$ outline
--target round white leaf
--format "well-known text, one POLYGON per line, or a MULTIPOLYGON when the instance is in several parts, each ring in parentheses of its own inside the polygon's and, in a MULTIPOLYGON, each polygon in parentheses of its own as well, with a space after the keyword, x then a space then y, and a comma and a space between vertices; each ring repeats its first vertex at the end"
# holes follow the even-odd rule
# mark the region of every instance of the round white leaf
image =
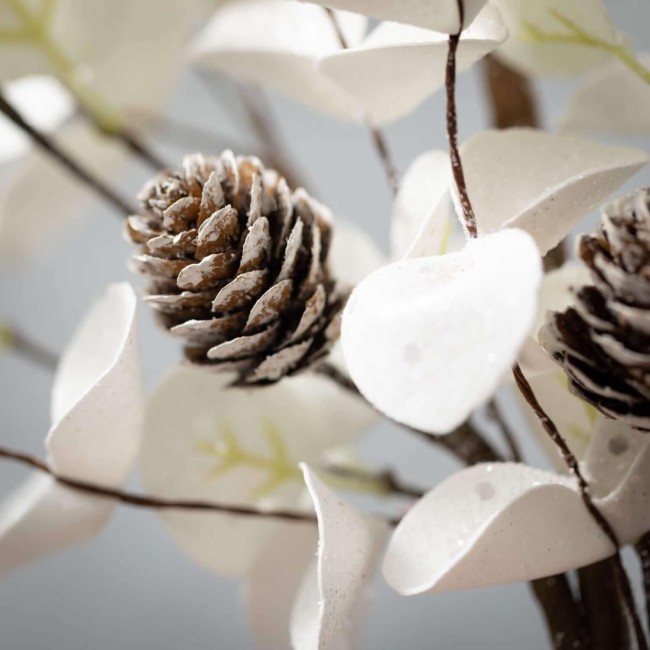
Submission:
POLYGON ((506 463, 480 465, 458 472, 424 496, 406 515, 395 530, 384 561, 383 574, 389 584, 402 595, 413 595, 429 591, 449 591, 482 587, 549 576, 592 563, 611 555, 612 545, 585 508, 574 480, 521 465, 506 463))
MULTIPOLYGON (((340 50, 341 46, 336 32, 326 12, 320 8, 286 0, 240 0, 220 7, 193 43, 190 52, 191 60, 202 68, 223 72, 240 81, 272 88, 315 109, 346 119, 356 119, 360 117, 356 101, 318 71, 317 63, 322 57, 340 50)), ((355 46, 365 33, 366 19, 359 15, 337 14, 339 23, 350 44, 355 46)))
POLYGON ((322 650, 357 647, 359 628, 371 581, 380 555, 387 530, 384 524, 370 519, 346 503, 322 482, 307 466, 302 465, 305 480, 314 504, 318 520, 319 541, 316 561, 305 577, 294 606, 290 628, 292 647, 296 650, 322 650))
MULTIPOLYGON (((85 318, 71 345, 64 354, 55 380, 52 409, 55 422, 47 437, 50 466, 60 475, 113 488, 121 487, 131 469, 139 444, 142 403, 139 359, 135 329, 136 297, 128 284, 118 284, 111 287, 85 318)), ((0 514, 0 568, 9 568, 85 540, 99 533, 110 517, 116 502, 80 493, 61 486, 49 476, 29 480, 13 497, 0 514)))
POLYGON ((571 44, 539 41, 531 36, 531 28, 537 32, 566 36, 572 34, 553 12, 558 12, 563 17, 568 19, 593 38, 601 39, 608 43, 616 43, 619 38, 602 0, 534 0, 493 0, 493 4, 499 9, 510 33, 510 37, 496 53, 508 64, 526 74, 565 76, 577 75, 592 66, 600 64, 608 58, 609 54, 600 49, 579 44, 571 44))
POLYGON ((378 409, 399 422, 430 432, 447 433, 463 422, 472 410, 491 396, 512 364, 534 321, 537 308, 537 293, 541 279, 541 261, 533 240, 524 232, 512 229, 470 241, 461 252, 435 257, 403 260, 382 268, 369 276, 356 288, 345 310, 342 325, 342 344, 347 366, 360 391, 378 409))
MULTIPOLYGON (((155 390, 148 403, 141 454, 142 480, 148 492, 166 498, 201 500, 232 505, 255 506, 261 508, 293 508, 302 485, 298 463, 302 461, 319 462, 325 450, 351 442, 366 426, 369 410, 359 400, 323 377, 306 375, 286 379, 272 386, 261 388, 226 388, 227 377, 192 368, 179 368, 155 390)), ((190 557, 218 573, 238 575, 248 571, 266 541, 279 525, 276 520, 209 513, 176 512, 163 512, 163 518, 173 538, 190 557)))
MULTIPOLYGON (((646 134, 650 132, 650 112, 646 109, 650 103, 650 85, 619 61, 612 61, 588 73, 581 81, 560 121, 560 128, 567 130, 601 132, 628 135, 633 134, 646 134)), ((646 54, 639 57, 640 63, 650 70, 650 55, 646 54)))
MULTIPOLYGON (((324 6, 329 6, 364 14, 377 19, 401 22, 449 34, 458 32, 460 25, 457 0, 437 0, 433 2, 428 0, 308 0, 324 6)), ((488 0, 464 0, 464 26, 470 25, 488 0)))
MULTIPOLYGON (((426 99, 444 86, 449 37, 445 34, 395 23, 382 23, 356 48, 333 54, 324 58, 319 68, 344 91, 355 98, 366 113, 378 124, 385 124, 411 113, 426 99)), ((486 7, 470 27, 462 34, 457 56, 457 72, 465 71, 475 62, 490 52, 506 39, 507 33, 498 13, 493 7, 486 7)))
MULTIPOLYGON (((461 148, 466 180, 476 215, 479 234, 494 232, 504 227, 519 227, 532 235, 543 254, 560 242, 582 218, 622 185, 649 161, 643 150, 627 147, 607 146, 575 136, 553 134, 531 129, 516 128, 503 131, 484 131, 466 141, 461 148)), ((459 213, 457 191, 452 187, 452 194, 459 213)))
POLYGON ((394 204, 391 228, 392 258, 396 259, 444 254, 452 228, 449 188, 451 181, 451 164, 447 152, 439 150, 433 150, 418 156, 409 167, 403 179, 394 204))

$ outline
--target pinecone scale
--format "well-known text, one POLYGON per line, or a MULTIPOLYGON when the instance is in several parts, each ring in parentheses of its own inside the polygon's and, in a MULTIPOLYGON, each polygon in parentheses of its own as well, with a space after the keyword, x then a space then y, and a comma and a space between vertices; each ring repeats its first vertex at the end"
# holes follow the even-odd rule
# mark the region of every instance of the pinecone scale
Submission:
POLYGON ((240 383, 269 383, 305 368, 322 358, 338 335, 338 320, 346 297, 328 272, 327 259, 331 234, 331 217, 327 209, 309 197, 303 189, 291 192, 283 178, 253 157, 235 157, 229 150, 218 157, 188 156, 178 172, 164 172, 150 182, 140 195, 144 213, 128 218, 127 236, 141 248, 132 259, 133 268, 148 278, 145 300, 156 310, 160 320, 172 334, 183 339, 188 360, 219 370, 236 370, 240 383))

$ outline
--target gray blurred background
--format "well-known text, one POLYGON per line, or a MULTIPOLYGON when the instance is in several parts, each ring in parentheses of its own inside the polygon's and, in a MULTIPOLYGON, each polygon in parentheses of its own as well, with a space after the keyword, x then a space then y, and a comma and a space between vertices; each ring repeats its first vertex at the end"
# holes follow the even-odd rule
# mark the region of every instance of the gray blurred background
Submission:
MULTIPOLYGON (((98 539, 14 572, 0 580, 0 649, 5 650, 108 650, 114 648, 198 649, 254 648, 240 604, 239 583, 204 572, 175 547, 154 513, 121 507, 98 539)), ((4 266, 0 277, 0 319, 13 321, 54 350, 63 348, 86 309, 109 282, 131 278, 125 266, 130 247, 122 239, 120 223, 98 202, 89 202, 78 219, 39 260, 19 268, 4 266)), ((549 647, 539 614, 525 584, 462 593, 401 598, 379 583, 367 628, 364 647, 379 650, 399 647, 411 650, 463 648, 541 650, 549 647)), ((386 250, 391 197, 366 132, 361 128, 328 120, 279 97, 271 98, 281 130, 305 175, 334 211, 367 229, 386 250)), ((42 440, 48 428, 50 375, 8 355, 0 357, 1 443, 42 455, 42 440)), ((409 435, 382 424, 369 435, 362 448, 363 457, 380 465, 389 461, 416 482, 431 486, 455 468, 454 462, 409 435)), ((443 97, 439 94, 414 114, 386 130, 401 172, 420 151, 445 145, 443 97)), ((197 125, 228 131, 230 125, 199 79, 187 72, 169 103, 168 114, 197 125)), ((178 359, 177 346, 155 327, 148 311, 141 309, 141 337, 147 387, 178 359)), ((479 67, 461 77, 459 91, 461 140, 487 125, 479 67)), ((637 50, 648 48, 649 0, 605 0, 617 25, 632 38, 637 50)), ((567 100, 570 82, 540 84, 546 125, 550 127, 567 100)), ((116 179, 126 192, 135 193, 149 173, 135 164, 116 179)), ((27 473, 5 462, 0 465, 0 496, 9 492, 27 473)), ((182 151, 157 146, 170 161, 177 162, 182 151)), ((627 143, 650 149, 650 140, 627 138, 627 143)), ((650 182, 649 172, 635 178, 630 187, 650 182)), ((45 219, 48 199, 43 196, 45 219)))

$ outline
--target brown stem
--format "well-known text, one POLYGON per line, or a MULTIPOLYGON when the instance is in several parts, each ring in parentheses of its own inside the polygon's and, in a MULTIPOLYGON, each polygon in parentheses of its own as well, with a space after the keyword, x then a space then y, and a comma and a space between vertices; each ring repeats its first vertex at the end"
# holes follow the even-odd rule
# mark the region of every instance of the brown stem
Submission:
MULTIPOLYGON (((93 496, 111 499, 130 506, 159 510, 190 510, 200 512, 208 512, 250 517, 263 517, 295 522, 307 522, 314 523, 318 520, 314 514, 287 510, 263 510, 252 507, 221 504, 203 501, 183 500, 173 500, 141 495, 125 492, 83 481, 59 476, 43 461, 26 453, 0 446, 0 458, 12 460, 52 476, 57 482, 70 488, 93 496)), ((397 525, 399 519, 385 519, 391 525, 397 525)))
POLYGON ((609 650, 614 648, 624 650, 630 648, 630 639, 625 612, 620 600, 617 579, 617 571, 613 559, 609 558, 600 562, 579 569, 578 574, 581 594, 587 620, 591 650, 609 650))
POLYGON ((59 356, 38 342, 25 335, 22 331, 15 327, 9 326, 0 326, 0 338, 4 339, 7 349, 18 356, 37 365, 46 370, 53 372, 55 371, 59 361, 59 356))
POLYGON ((137 211, 122 196, 90 172, 46 135, 29 124, 5 96, 0 85, 0 111, 15 125, 24 132, 40 147, 48 154, 56 160, 72 174, 104 199, 122 215, 126 216, 137 211))
POLYGON ((281 510, 263 511, 250 507, 219 504, 202 501, 180 500, 171 500, 133 494, 78 480, 57 475, 45 462, 28 454, 0 446, 0 458, 16 461, 51 476, 59 483, 73 489, 99 497, 109 498, 131 506, 162 510, 176 509, 212 512, 246 516, 260 516, 271 517, 291 521, 316 521, 315 516, 311 514, 281 510))
MULTIPOLYGON (((464 227, 469 237, 474 238, 478 236, 475 214, 469 197, 462 163, 458 146, 458 127, 456 101, 456 56, 460 38, 460 33, 449 35, 449 41, 445 81, 447 104, 446 116, 447 126, 447 133, 452 170, 462 209, 464 227)), ((464 21, 464 9, 462 0, 458 0, 459 13, 461 27, 464 21)))
MULTIPOLYGON (((393 158, 386 138, 381 129, 374 124, 370 116, 366 115, 364 118, 364 122, 370 134, 375 149, 377 153, 385 173, 390 188, 394 196, 398 192, 400 183, 396 165, 393 158)), ((325 10, 335 32, 340 45, 343 50, 349 49, 350 45, 333 10, 326 7, 325 10)))
POLYGON ((541 406, 518 364, 514 365, 513 374, 519 390, 524 398, 536 415, 549 437, 559 450, 570 472, 577 480, 582 500, 590 514, 601 530, 611 542, 615 550, 615 554, 612 559, 620 590, 633 625, 636 639, 639 650, 647 650, 648 646, 644 631, 636 607, 631 586, 620 556, 620 543, 615 532, 607 520, 593 503, 590 493, 589 486, 581 471, 579 463, 554 423, 541 406))
POLYGON ((650 533, 646 533, 635 546, 636 551, 640 560, 643 579, 643 584, 645 596, 645 600, 647 621, 650 626, 650 533))

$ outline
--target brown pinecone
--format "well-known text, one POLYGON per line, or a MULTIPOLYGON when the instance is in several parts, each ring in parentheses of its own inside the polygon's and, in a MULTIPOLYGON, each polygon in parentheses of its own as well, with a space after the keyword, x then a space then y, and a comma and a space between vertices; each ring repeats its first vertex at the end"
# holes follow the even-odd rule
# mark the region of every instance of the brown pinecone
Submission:
POLYGON ((172 334, 184 338, 186 356, 191 362, 239 372, 239 383, 270 383, 306 367, 325 355, 338 333, 339 318, 345 297, 329 274, 326 262, 331 237, 329 212, 300 189, 292 193, 279 173, 263 167, 257 158, 239 156, 225 150, 219 157, 187 156, 180 171, 164 171, 145 186, 140 196, 144 214, 129 217, 127 231, 131 240, 142 246, 133 259, 133 268, 149 277, 146 299, 172 334))
POLYGON ((575 289, 576 305, 561 313, 551 314, 540 334, 541 343, 569 376, 571 390, 608 416, 622 420, 639 429, 650 430, 650 188, 640 190, 607 206, 603 212, 601 222, 595 234, 581 236, 577 252, 590 269, 593 285, 575 289))

